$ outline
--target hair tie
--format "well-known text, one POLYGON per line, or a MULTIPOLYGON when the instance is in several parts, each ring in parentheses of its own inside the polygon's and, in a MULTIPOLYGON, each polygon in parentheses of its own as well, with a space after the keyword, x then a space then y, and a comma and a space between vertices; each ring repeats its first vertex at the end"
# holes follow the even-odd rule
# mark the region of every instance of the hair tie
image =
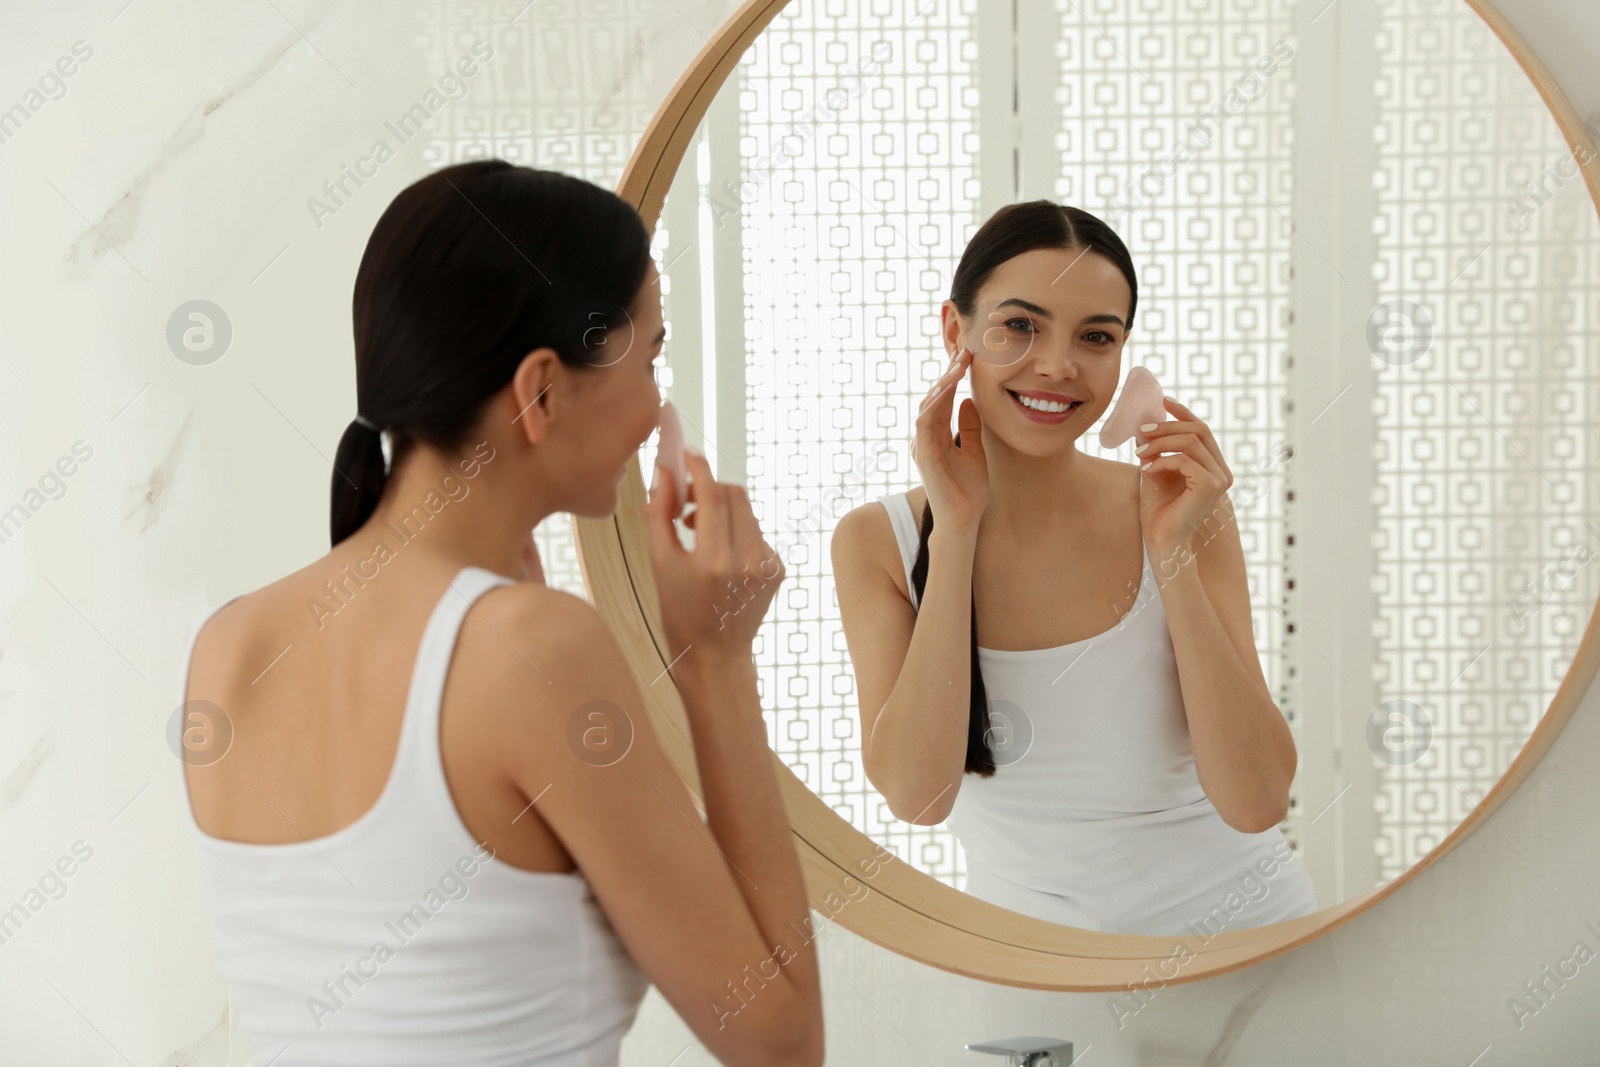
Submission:
POLYGON ((374 431, 380 431, 379 427, 363 416, 358 412, 354 417, 352 421, 358 424, 374 431))

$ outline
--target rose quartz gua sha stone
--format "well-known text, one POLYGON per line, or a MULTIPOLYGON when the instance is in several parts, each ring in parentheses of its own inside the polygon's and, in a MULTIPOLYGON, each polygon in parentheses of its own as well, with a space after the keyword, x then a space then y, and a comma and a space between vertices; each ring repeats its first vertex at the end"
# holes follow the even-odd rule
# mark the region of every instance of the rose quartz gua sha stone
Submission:
POLYGON ((1099 439, 1102 447, 1115 448, 1137 434, 1139 425, 1167 421, 1169 416, 1165 408, 1163 390, 1153 373, 1143 366, 1137 366, 1130 369, 1120 395, 1100 431, 1099 439))
POLYGON ((659 438, 657 452, 658 462, 668 470, 674 479, 679 515, 686 505, 686 495, 689 479, 684 457, 684 437, 679 416, 671 402, 663 401, 659 419, 659 438))

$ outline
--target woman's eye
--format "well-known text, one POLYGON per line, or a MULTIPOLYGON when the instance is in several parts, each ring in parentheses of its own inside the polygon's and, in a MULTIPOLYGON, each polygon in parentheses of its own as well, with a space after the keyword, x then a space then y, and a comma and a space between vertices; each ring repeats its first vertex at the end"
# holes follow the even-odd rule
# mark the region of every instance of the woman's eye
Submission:
POLYGON ((1086 337, 1096 344, 1102 344, 1114 342, 1115 338, 1103 331, 1091 331, 1086 337))
POLYGON ((1006 322, 1007 327, 1030 333, 1034 332, 1034 324, 1029 320, 1025 318, 1015 318, 1006 322))

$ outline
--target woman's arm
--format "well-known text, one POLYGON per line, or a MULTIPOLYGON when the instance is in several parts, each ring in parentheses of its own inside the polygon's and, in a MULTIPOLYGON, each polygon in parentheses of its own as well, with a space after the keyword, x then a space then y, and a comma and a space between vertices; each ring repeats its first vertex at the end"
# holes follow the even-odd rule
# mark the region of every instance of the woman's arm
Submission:
POLYGON ((971 697, 970 659, 972 575, 976 538, 975 528, 934 526, 929 543, 929 569, 919 611, 902 595, 870 546, 893 542, 892 528, 884 508, 875 502, 849 512, 837 525, 830 548, 843 630, 857 681, 864 770, 897 818, 926 826, 942 822, 952 809, 965 768, 971 697))
POLYGON ((1175 419, 1141 426, 1140 517, 1148 555, 1156 572, 1175 655, 1198 779, 1225 822, 1243 832, 1265 832, 1284 817, 1297 761, 1292 737, 1280 710, 1273 703, 1255 651, 1244 559, 1232 505, 1226 493, 1233 479, 1210 428, 1189 409, 1168 395, 1163 404, 1175 419))
POLYGON ((1260 665, 1253 633, 1244 558, 1231 502, 1223 495, 1217 509, 1218 525, 1195 537, 1193 548, 1178 550, 1164 560, 1153 560, 1173 645, 1198 776, 1203 788, 1227 824, 1243 832, 1258 833, 1275 827, 1287 813, 1289 789, 1298 763, 1292 736, 1281 710, 1274 703, 1260 665))
POLYGON ((816 1067, 823 1062, 824 1040, 819 976, 803 875, 773 770, 752 661, 693 647, 672 668, 688 713, 707 816, 703 822, 687 789, 658 743, 640 686, 604 620, 588 602, 567 593, 525 581, 485 595, 480 613, 491 623, 455 668, 482 673, 477 690, 490 698, 510 778, 571 854, 625 948, 710 1053, 725 1065, 816 1067), (581 740, 586 705, 605 709, 608 729, 631 731, 631 741, 619 759, 596 761, 581 740))

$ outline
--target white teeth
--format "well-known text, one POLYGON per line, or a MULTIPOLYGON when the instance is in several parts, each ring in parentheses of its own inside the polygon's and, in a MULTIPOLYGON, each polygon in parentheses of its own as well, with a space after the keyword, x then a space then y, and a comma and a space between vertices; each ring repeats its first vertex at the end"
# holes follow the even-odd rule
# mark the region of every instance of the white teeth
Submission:
POLYGON ((1067 411, 1073 405, 1069 403, 1052 402, 1039 400, 1034 398, 1013 394, 1023 405, 1032 409, 1047 413, 1059 413, 1067 411))

